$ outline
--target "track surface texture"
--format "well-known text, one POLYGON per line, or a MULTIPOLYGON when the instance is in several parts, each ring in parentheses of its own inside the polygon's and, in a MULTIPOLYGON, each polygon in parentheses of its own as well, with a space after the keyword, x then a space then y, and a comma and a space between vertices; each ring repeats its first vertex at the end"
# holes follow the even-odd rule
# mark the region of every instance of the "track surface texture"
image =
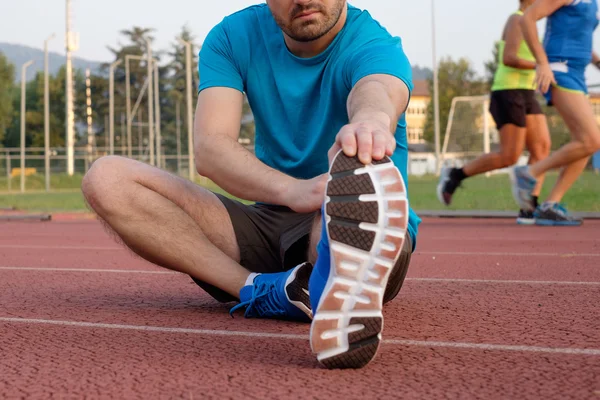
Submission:
POLYGON ((356 370, 328 370, 320 366, 311 351, 308 339, 310 325, 270 320, 249 320, 228 316, 228 306, 214 302, 186 277, 146 263, 114 243, 96 220, 64 220, 48 222, 0 222, 0 399, 78 399, 82 398, 171 399, 514 399, 600 399, 600 221, 588 221, 580 228, 517 227, 512 220, 424 219, 405 285, 397 298, 382 309, 386 321, 378 356, 365 368, 356 370))

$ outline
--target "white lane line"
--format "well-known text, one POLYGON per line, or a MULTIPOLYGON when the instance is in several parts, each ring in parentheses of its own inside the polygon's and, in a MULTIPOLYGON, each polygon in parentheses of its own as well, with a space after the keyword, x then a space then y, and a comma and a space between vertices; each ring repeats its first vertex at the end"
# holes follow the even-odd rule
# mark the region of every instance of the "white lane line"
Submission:
POLYGON ((72 246, 54 245, 56 246, 48 245, 0 245, 0 249, 28 249, 51 250, 83 250, 106 251, 112 251, 127 250, 123 247, 109 246, 101 247, 103 246, 72 246))
POLYGON ((434 341, 425 341, 403 340, 389 339, 382 342, 386 344, 390 344, 408 346, 433 347, 470 349, 471 350, 476 349, 490 351, 502 351, 523 352, 546 353, 596 356, 600 356, 600 349, 565 348, 543 347, 537 346, 515 345, 506 345, 475 343, 448 342, 434 341))
POLYGON ((441 283, 473 283, 496 284, 518 284, 557 285, 600 285, 600 282, 572 281, 547 281, 525 280, 504 280, 482 279, 471 279, 449 278, 406 278, 406 281, 441 283))
MULTIPOLYGON (((0 317, 0 322, 41 325, 54 325, 84 328, 107 329, 126 330, 169 333, 179 333, 212 336, 225 336, 242 337, 267 338, 308 341, 308 335, 255 332, 220 330, 182 328, 147 326, 99 323, 54 320, 0 317)), ((570 348, 547 347, 518 345, 505 345, 478 343, 446 342, 438 341, 424 341, 397 339, 387 339, 382 342, 389 345, 447 348, 455 348, 473 350, 501 351, 545 353, 575 355, 600 356, 600 349, 570 348)))
POLYGON ((45 325, 53 325, 77 327, 104 329, 111 329, 158 332, 169 333, 182 333, 215 336, 233 336, 246 337, 269 338, 303 340, 308 340, 308 335, 281 334, 277 333, 255 332, 237 331, 219 330, 184 328, 146 326, 118 324, 97 323, 70 321, 56 320, 34 319, 20 318, 0 317, 0 322, 45 325))
POLYGON ((574 257, 600 257, 600 253, 539 253, 529 252, 525 253, 511 252, 466 252, 444 251, 418 251, 413 254, 416 255, 465 255, 488 256, 515 256, 526 257, 549 256, 565 258, 574 257))
POLYGON ((500 241, 504 242, 511 241, 520 242, 543 242, 554 241, 562 243, 567 242, 600 242, 600 238, 574 238, 564 237, 556 238, 534 237, 522 237, 508 238, 500 236, 495 237, 486 235, 487 236, 477 237, 453 236, 426 236, 419 239, 421 243, 430 241, 434 243, 441 240, 456 241, 462 242, 466 241, 489 242, 487 241, 496 242, 500 241))
MULTIPOLYGON (((507 280, 485 279, 442 278, 409 278, 404 279, 407 281, 417 282, 446 283, 503 284, 542 285, 564 285, 599 286, 600 282, 592 281, 548 281, 526 280, 507 280)), ((96 269, 74 268, 57 268, 5 266, 0 266, 0 271, 31 271, 54 272, 78 272, 130 274, 172 275, 185 275, 185 274, 173 271, 163 270, 132 270, 110 269, 96 269)))
POLYGON ((169 271, 135 270, 104 269, 96 269, 74 268, 55 268, 33 267, 22 267, 4 266, 0 266, 0 270, 23 271, 32 271, 55 272, 82 272, 105 273, 139 274, 150 274, 165 275, 180 274, 177 272, 169 271))
MULTIPOLYGON (((600 253, 545 253, 523 252, 476 252, 438 251, 418 251, 413 255, 465 255, 488 256, 521 256, 525 257, 548 256, 565 258, 574 257, 600 257, 600 253)), ((101 251, 127 251, 127 249, 123 247, 109 246, 67 246, 58 245, 54 246, 50 245, 0 245, 0 249, 21 249, 44 250, 78 250, 101 251)))

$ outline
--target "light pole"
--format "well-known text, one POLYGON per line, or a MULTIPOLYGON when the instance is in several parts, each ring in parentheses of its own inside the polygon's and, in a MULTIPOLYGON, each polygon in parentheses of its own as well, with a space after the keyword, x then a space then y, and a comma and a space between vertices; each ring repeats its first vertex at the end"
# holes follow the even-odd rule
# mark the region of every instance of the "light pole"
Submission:
POLYGON ((436 174, 439 174, 440 166, 440 121, 439 98, 439 92, 438 71, 436 49, 435 11, 435 0, 431 0, 432 32, 432 53, 433 75, 433 85, 434 117, 434 133, 436 161, 436 174))
POLYGON ((155 139, 154 134, 154 127, 153 123, 154 115, 153 79, 153 60, 151 44, 150 40, 146 38, 147 52, 147 65, 148 87, 148 121, 149 141, 149 145, 150 165, 155 166, 154 147, 154 141, 155 139))
POLYGON ((30 60, 22 65, 21 74, 21 113, 20 117, 21 121, 20 132, 20 188, 22 194, 25 190, 25 135, 26 113, 26 71, 29 66, 33 64, 33 60, 30 60))
POLYGON ((181 176, 181 132, 180 109, 180 101, 177 97, 176 104, 176 136, 177 166, 177 172, 178 176, 181 176))
POLYGON ((50 189, 50 151, 49 118, 49 70, 48 47, 48 42, 56 37, 53 32, 44 42, 44 144, 45 150, 44 154, 45 164, 45 189, 48 193, 50 189))
POLYGON ((109 73, 109 154, 112 155, 114 154, 114 74, 116 67, 122 63, 121 58, 110 64, 109 73))
POLYGON ((155 102, 156 124, 156 150, 157 166, 160 168, 163 168, 161 155, 162 151, 161 122, 160 97, 159 74, 159 70, 158 61, 153 61, 154 67, 154 98, 155 102))
POLYGON ((179 38, 179 41, 185 46, 186 54, 186 86, 187 108, 188 141, 188 151, 189 177, 190 181, 193 181, 195 176, 194 172, 195 168, 194 164, 193 133, 192 99, 192 58, 191 53, 192 43, 179 38))
POLYGON ((91 89, 91 73, 89 68, 85 69, 86 85, 86 112, 87 134, 87 138, 88 168, 86 168, 86 172, 89 167, 92 163, 93 159, 92 153, 93 149, 94 141, 93 123, 92 116, 91 89))
POLYGON ((125 57, 126 83, 126 110, 127 132, 127 157, 132 159, 132 143, 131 120, 131 102, 130 83, 129 74, 130 76, 129 59, 135 56, 127 55, 125 57))
POLYGON ((71 31, 72 14, 71 7, 71 0, 66 0, 66 84, 66 112, 66 136, 67 158, 67 170, 69 177, 74 174, 74 116, 74 104, 73 81, 72 58, 72 52, 77 50, 79 42, 78 37, 75 33, 71 31))

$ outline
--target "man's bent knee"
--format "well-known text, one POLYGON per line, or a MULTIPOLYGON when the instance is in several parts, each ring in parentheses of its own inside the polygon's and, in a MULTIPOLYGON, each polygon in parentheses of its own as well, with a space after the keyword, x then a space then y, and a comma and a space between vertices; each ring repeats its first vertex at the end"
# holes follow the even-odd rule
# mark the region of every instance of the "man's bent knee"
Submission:
POLYGON ((107 211, 110 206, 113 195, 118 192, 120 186, 126 178, 127 164, 132 161, 118 156, 106 156, 95 161, 84 177, 82 182, 81 189, 85 199, 91 208, 100 213, 103 210, 107 211))

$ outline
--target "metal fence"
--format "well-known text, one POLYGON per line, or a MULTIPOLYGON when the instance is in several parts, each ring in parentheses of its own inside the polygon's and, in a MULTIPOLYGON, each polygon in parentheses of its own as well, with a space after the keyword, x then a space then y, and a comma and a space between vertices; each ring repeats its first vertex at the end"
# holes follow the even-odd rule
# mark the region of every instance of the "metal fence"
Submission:
MULTIPOLYGON (((20 148, 0 148, 0 192, 23 192, 33 190, 78 189, 82 177, 88 170, 95 160, 109 154, 108 148, 101 147, 95 148, 89 153, 87 146, 74 148, 74 175, 70 177, 67 173, 67 156, 65 148, 51 148, 47 155, 43 148, 28 147, 22 157, 20 148)), ((175 174, 182 176, 189 176, 188 154, 160 154, 155 161, 156 166, 175 174)), ((150 163, 150 156, 147 148, 136 147, 131 150, 131 158, 146 163, 150 163)), ((114 151, 115 155, 127 156, 128 152, 126 147, 115 147, 114 151)))

